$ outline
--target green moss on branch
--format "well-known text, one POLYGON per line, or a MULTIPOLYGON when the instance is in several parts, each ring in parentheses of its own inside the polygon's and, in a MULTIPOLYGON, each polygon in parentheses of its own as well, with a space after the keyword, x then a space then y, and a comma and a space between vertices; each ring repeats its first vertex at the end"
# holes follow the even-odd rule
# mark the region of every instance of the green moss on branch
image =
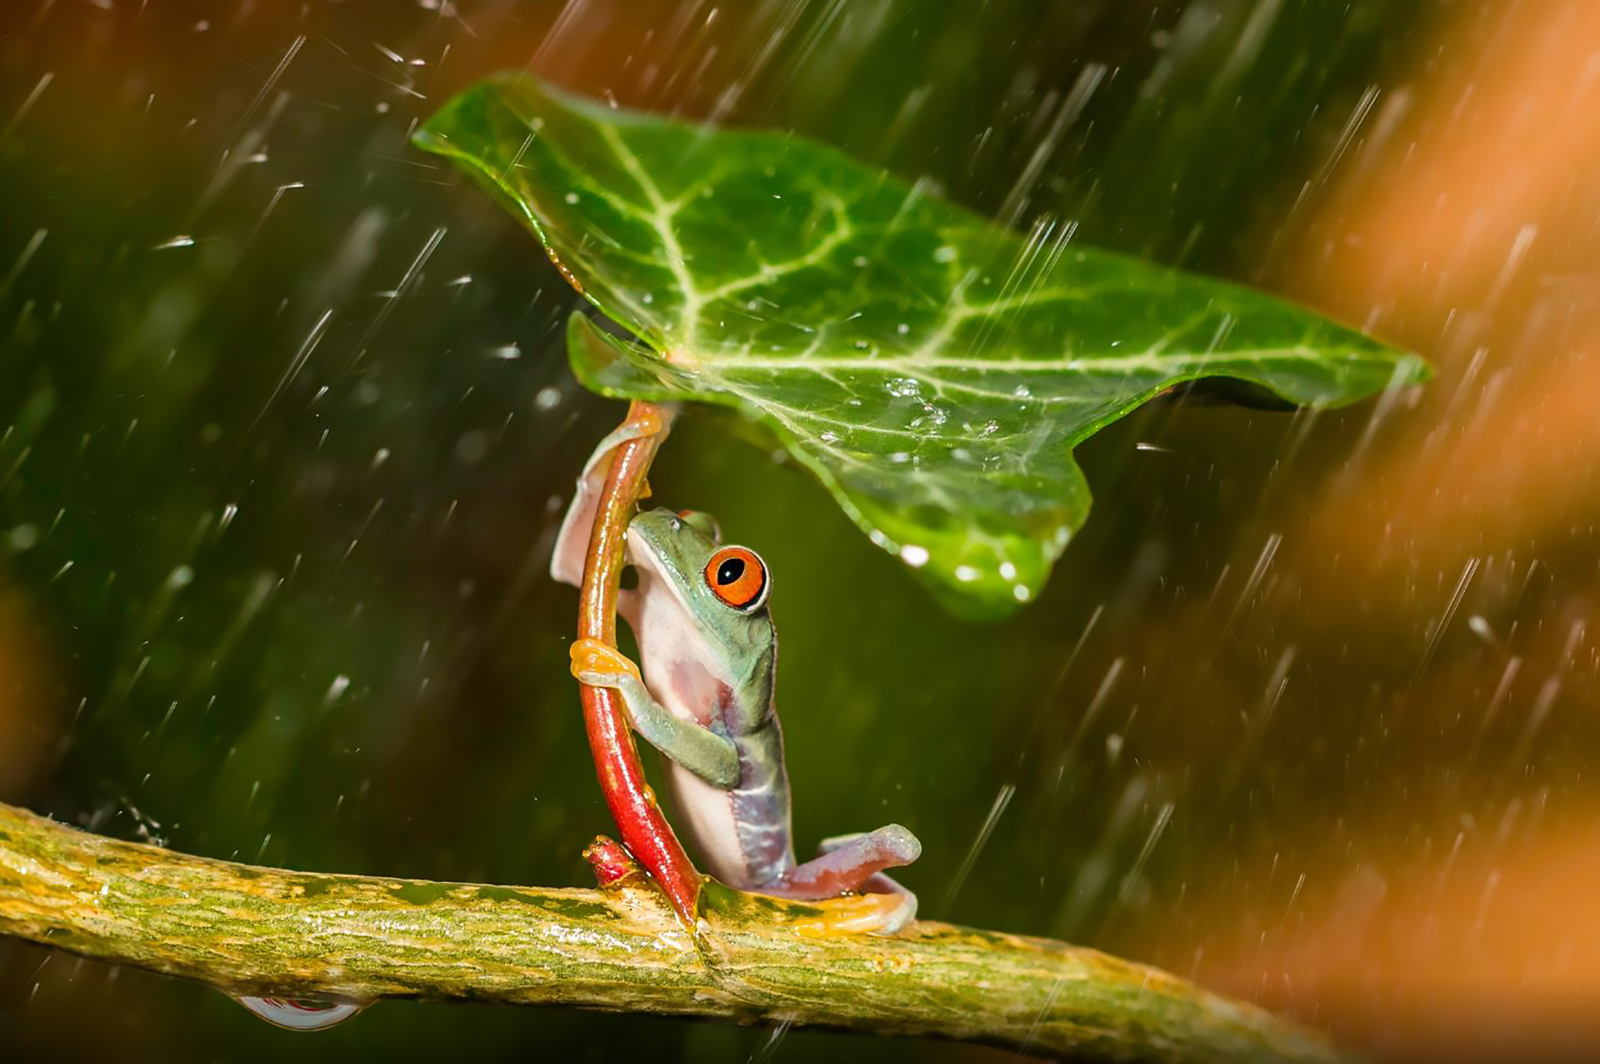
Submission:
POLYGON ((819 906, 792 905, 709 887, 698 942, 686 931, 661 893, 638 876, 604 889, 510 888, 293 872, 204 859, 88 834, 0 804, 0 932, 93 958, 200 981, 234 993, 493 1001, 837 1028, 974 1041, 1087 1060, 1333 1061, 1337 1055, 1321 1040, 1252 1006, 1226 1001, 1165 973, 1057 942, 923 922, 896 939, 814 932, 819 906))

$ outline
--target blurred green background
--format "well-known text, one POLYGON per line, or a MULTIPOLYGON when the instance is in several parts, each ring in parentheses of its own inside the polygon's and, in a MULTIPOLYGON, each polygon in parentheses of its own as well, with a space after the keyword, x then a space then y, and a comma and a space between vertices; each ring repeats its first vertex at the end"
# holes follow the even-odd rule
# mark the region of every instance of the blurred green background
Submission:
MULTIPOLYGON (((1078 240, 1317 298, 1295 267, 1313 218, 1382 102, 1436 62, 1441 4, 1193 1, 10 3, 0 6, 0 798, 95 830, 176 850, 300 868, 442 879, 582 885, 581 849, 608 825, 585 746, 567 653, 577 596, 546 576, 546 558, 573 476, 622 407, 580 392, 564 365, 561 327, 577 301, 530 237, 458 174, 408 146, 408 133, 455 91, 501 69, 523 69, 619 103, 803 132, 1023 227, 1046 215, 1075 220, 1078 240)), ((1530 740, 1528 768, 1480 753, 1511 745, 1526 716, 1451 732, 1436 676, 1487 697, 1504 666, 1506 628, 1571 603, 1484 549, 1472 591, 1509 585, 1499 614, 1470 602, 1441 619, 1464 559, 1412 564, 1396 605, 1344 612, 1302 587, 1287 563, 1318 501, 1365 469, 1400 414, 1381 403, 1319 418, 1168 403, 1116 425, 1081 450, 1097 509, 1040 600, 1004 623, 977 627, 944 614, 810 482, 691 416, 673 436, 652 478, 664 504, 716 512, 773 570, 798 845, 892 821, 911 827, 926 854, 905 876, 928 916, 1069 938, 1258 996, 1381 1049, 1389 1034, 1312 991, 1285 1000, 1275 967, 1251 965, 1331 898, 1330 913, 1458 836, 1461 817, 1492 824, 1509 803, 1579 821, 1594 808, 1583 774, 1594 726, 1561 714, 1530 740)), ((269 1029, 212 990, 0 942, 0 1058, 310 1062, 382 1055, 465 1059, 1001 1059, 967 1048, 572 1012, 386 1003, 324 1036, 269 1029)), ((1325 600, 1381 599, 1353 580, 1325 600)))

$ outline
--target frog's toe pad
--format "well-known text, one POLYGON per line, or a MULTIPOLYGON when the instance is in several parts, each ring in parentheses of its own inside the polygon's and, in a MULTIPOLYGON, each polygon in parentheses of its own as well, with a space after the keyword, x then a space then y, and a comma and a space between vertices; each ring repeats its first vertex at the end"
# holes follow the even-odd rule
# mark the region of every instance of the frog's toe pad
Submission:
POLYGON ((629 678, 640 680, 640 673, 635 663, 620 651, 599 640, 586 638, 575 641, 570 648, 571 674, 587 685, 601 687, 616 687, 629 678))
POLYGON ((914 920, 917 908, 916 896, 909 893, 887 894, 870 893, 829 899, 810 904, 820 911, 820 916, 795 922, 795 929, 803 935, 823 937, 836 935, 865 934, 888 936, 896 935, 914 920))

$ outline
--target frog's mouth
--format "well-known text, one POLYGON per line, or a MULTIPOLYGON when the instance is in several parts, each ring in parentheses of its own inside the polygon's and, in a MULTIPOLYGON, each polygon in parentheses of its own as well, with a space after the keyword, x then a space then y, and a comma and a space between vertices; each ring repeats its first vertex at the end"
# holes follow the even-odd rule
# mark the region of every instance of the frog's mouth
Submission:
POLYGON ((632 551, 639 585, 619 603, 638 643, 646 675, 656 678, 651 681, 652 692, 674 714, 706 724, 713 719, 729 685, 707 666, 727 651, 712 648, 705 626, 697 622, 670 560, 653 550, 642 535, 632 551), (672 593, 663 595, 660 585, 665 585, 672 593))
POLYGON ((647 579, 658 579, 669 588, 673 599, 688 619, 693 618, 698 604, 692 600, 688 591, 704 578, 699 571, 685 569, 673 551, 662 548, 662 536, 669 532, 672 536, 688 535, 698 538, 704 538, 695 527, 669 511, 656 510, 637 516, 630 525, 627 535, 631 561, 643 585, 647 579), (666 533, 658 531, 657 526, 665 523, 666 533))

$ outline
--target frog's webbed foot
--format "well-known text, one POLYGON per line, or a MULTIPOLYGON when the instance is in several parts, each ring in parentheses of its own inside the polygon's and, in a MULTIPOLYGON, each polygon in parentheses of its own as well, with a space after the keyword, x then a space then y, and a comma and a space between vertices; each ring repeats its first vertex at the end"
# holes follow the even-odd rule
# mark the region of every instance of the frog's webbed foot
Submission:
POLYGON ((574 641, 569 651, 571 674, 581 682, 589 686, 617 689, 641 682, 638 667, 628 656, 615 648, 597 639, 584 638, 574 641))
POLYGON ((882 872, 886 869, 907 866, 920 857, 921 843, 907 828, 892 824, 867 833, 837 837, 823 841, 819 856, 786 872, 776 884, 760 887, 761 892, 799 900, 823 900, 854 892, 869 896, 859 900, 871 908, 847 925, 840 925, 840 930, 861 931, 892 936, 910 923, 918 910, 916 896, 882 872))
POLYGON ((665 433, 669 422, 647 407, 643 414, 632 417, 602 439, 588 461, 577 483, 575 495, 563 521, 552 556, 550 572, 555 580, 575 586, 581 586, 587 549, 600 497, 616 448, 632 440, 665 433))

